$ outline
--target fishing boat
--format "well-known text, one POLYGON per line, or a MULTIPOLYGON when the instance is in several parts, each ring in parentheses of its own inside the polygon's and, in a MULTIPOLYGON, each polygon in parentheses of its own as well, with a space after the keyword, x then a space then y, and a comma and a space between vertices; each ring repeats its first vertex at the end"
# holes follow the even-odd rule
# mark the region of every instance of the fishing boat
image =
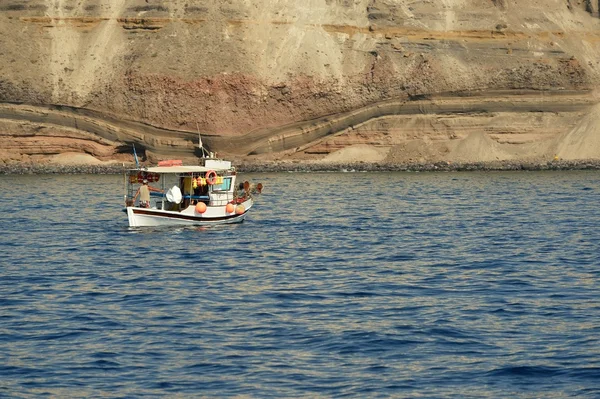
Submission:
POLYGON ((200 165, 185 165, 179 160, 162 161, 155 167, 136 167, 125 172, 125 209, 130 227, 151 226, 199 225, 215 225, 243 222, 254 203, 254 198, 262 191, 262 184, 252 185, 247 181, 237 184, 237 172, 230 161, 208 157, 200 158, 200 165))

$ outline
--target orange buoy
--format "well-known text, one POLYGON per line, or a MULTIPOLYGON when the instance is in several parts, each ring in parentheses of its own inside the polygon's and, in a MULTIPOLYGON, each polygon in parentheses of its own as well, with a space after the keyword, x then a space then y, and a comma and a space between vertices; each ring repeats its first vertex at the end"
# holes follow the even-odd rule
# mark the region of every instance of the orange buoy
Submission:
POLYGON ((196 212, 202 214, 205 212, 206 212, 207 208, 206 204, 203 202, 199 202, 196 206, 195 208, 196 212))
POLYGON ((235 209, 236 214, 239 215, 244 214, 245 212, 245 207, 242 205, 237 205, 235 209))
POLYGON ((226 206, 226 212, 229 213, 233 213, 235 209, 234 205, 230 203, 229 202, 226 206))

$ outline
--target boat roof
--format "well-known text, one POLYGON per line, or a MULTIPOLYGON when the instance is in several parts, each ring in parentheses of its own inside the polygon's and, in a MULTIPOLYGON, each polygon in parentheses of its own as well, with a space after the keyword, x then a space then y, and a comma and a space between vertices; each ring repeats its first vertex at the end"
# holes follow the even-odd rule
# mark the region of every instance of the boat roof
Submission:
POLYGON ((132 171, 140 171, 153 173, 166 174, 171 174, 194 173, 205 173, 211 170, 218 171, 225 171, 233 169, 231 168, 205 167, 204 166, 161 166, 157 167, 152 167, 136 169, 132 169, 132 171))

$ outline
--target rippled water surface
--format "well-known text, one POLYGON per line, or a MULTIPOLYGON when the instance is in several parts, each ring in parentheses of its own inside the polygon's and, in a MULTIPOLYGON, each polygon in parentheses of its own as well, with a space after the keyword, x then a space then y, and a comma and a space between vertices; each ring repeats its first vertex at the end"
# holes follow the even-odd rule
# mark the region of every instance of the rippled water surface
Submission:
POLYGON ((600 397, 600 172, 520 173, 387 173, 257 174, 245 176, 264 183, 266 191, 243 224, 212 228, 129 228, 122 209, 123 176, 0 176, 0 397, 234 397, 279 398, 302 397, 384 397, 527 398, 600 397))

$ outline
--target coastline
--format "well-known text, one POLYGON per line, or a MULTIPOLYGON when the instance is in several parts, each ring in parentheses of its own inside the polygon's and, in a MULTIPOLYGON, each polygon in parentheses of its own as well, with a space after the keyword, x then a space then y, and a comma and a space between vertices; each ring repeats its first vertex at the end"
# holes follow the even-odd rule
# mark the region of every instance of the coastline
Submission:
MULTIPOLYGON (((482 171, 556 171, 579 170, 600 170, 600 160, 595 159, 587 160, 561 160, 542 162, 523 162, 509 161, 453 163, 447 162, 425 163, 399 163, 395 164, 379 162, 351 162, 329 163, 283 162, 278 161, 268 162, 241 162, 236 165, 236 169, 241 173, 278 172, 414 172, 441 172, 482 171)), ((80 164, 74 165, 22 163, 0 165, 0 175, 49 174, 121 174, 126 170, 134 168, 134 164, 80 164)))

